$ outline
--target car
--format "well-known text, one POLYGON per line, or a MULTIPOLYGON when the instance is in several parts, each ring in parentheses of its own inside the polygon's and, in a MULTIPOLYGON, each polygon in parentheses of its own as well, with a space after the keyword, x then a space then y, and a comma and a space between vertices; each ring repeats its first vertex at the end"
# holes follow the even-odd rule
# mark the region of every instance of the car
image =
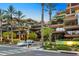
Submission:
POLYGON ((16 45, 19 46, 24 46, 31 45, 35 42, 32 40, 28 40, 20 42, 16 45))

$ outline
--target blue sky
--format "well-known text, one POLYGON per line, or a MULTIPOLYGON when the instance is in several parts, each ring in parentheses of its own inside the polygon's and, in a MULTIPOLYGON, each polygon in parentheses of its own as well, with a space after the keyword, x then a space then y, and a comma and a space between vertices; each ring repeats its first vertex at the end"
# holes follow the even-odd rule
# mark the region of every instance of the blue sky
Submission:
MULTIPOLYGON (((21 10, 22 11, 24 15, 26 15, 25 19, 26 18, 31 18, 37 21, 40 21, 41 19, 41 4, 39 3, 0 3, 0 8, 3 9, 7 10, 7 9, 9 5, 13 5, 15 9, 16 7, 16 10, 21 10)), ((52 12, 52 16, 56 14, 57 11, 66 9, 66 4, 64 3, 58 3, 56 7, 57 10, 52 12)), ((45 19, 43 20, 48 21, 49 17, 48 14, 49 13, 45 11, 45 19)))

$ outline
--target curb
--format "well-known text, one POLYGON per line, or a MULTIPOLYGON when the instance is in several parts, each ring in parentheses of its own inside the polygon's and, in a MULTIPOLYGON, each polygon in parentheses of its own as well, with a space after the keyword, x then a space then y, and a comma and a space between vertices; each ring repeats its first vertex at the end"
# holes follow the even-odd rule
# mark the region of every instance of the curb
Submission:
POLYGON ((36 50, 48 52, 60 53, 70 54, 74 54, 79 55, 79 52, 75 51, 66 51, 60 50, 55 51, 53 50, 54 51, 50 50, 38 49, 33 49, 31 50, 36 50))
POLYGON ((47 52, 51 52, 58 53, 62 53, 59 51, 54 51, 48 50, 40 49, 36 48, 38 49, 32 49, 30 50, 35 50, 47 52))
POLYGON ((61 53, 71 54, 75 54, 79 55, 79 52, 75 51, 61 51, 61 53))

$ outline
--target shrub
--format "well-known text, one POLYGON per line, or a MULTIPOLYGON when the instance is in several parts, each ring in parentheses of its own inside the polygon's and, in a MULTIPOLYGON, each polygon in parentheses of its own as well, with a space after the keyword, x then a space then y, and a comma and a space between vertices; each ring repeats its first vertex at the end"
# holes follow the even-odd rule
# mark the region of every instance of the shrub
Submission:
POLYGON ((45 36, 49 37, 49 35, 53 29, 52 29, 48 27, 44 27, 42 30, 44 35, 45 36))
MULTIPOLYGON (((3 32, 3 37, 8 38, 6 37, 11 37, 12 32, 3 32)), ((13 38, 17 37, 16 36, 16 33, 13 32, 13 38)))
POLYGON ((70 47, 66 45, 57 45, 55 46, 57 50, 71 50, 71 47, 70 47))
POLYGON ((43 35, 45 38, 44 38, 44 41, 46 39, 46 40, 48 39, 51 38, 49 36, 52 32, 55 29, 49 28, 49 27, 44 27, 44 28, 42 28, 43 35), (47 38, 47 39, 46 38, 47 38))
POLYGON ((72 41, 79 41, 79 38, 73 38, 72 41))
POLYGON ((53 47, 52 48, 53 44, 51 42, 47 41, 45 42, 44 43, 44 49, 52 49, 53 47))
POLYGON ((34 32, 30 32, 32 33, 29 33, 29 39, 31 39, 36 40, 37 36, 38 35, 34 32))
POLYGON ((52 44, 54 43, 47 41, 44 43, 44 49, 55 50, 71 50, 71 47, 68 46, 63 44, 54 44, 56 43, 52 44))
POLYGON ((21 41, 18 39, 13 39, 13 40, 12 44, 16 44, 21 41))

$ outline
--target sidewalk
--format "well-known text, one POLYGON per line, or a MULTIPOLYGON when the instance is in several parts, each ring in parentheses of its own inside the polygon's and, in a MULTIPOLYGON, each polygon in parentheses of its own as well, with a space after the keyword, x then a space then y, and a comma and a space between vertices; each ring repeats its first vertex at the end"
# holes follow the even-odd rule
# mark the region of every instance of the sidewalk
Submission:
POLYGON ((49 52, 61 53, 71 54, 75 54, 79 55, 79 52, 75 51, 71 51, 61 50, 54 51, 56 50, 46 50, 42 48, 38 47, 30 47, 29 49, 42 51, 49 52))
POLYGON ((46 50, 42 48, 41 48, 38 46, 28 47, 30 48, 24 47, 19 47, 6 45, 0 45, 0 46, 5 47, 13 47, 26 49, 36 50, 41 51, 49 52, 60 53, 72 54, 76 54, 79 55, 79 52, 75 51, 71 51, 59 50, 55 50, 57 51, 53 50, 46 50))

